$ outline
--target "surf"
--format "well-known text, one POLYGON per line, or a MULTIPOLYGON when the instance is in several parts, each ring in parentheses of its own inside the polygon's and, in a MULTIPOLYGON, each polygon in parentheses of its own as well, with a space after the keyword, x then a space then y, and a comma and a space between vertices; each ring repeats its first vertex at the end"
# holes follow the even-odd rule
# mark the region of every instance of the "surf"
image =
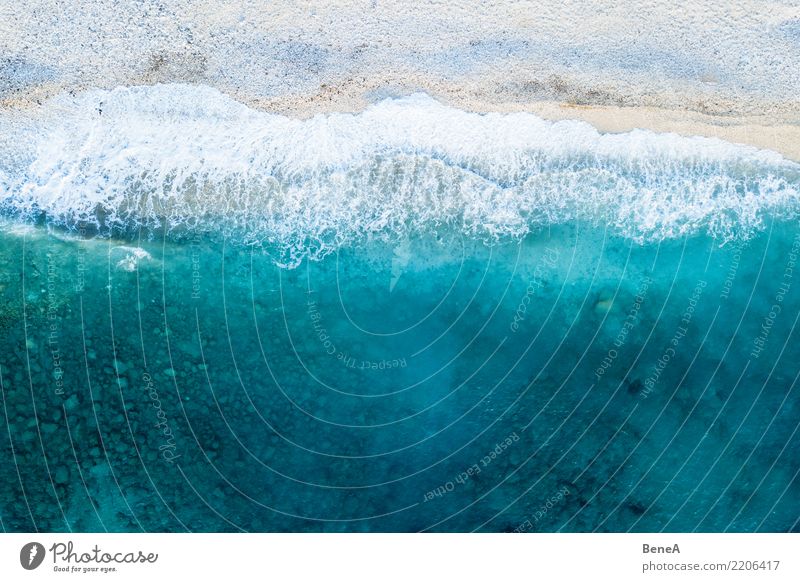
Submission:
POLYGON ((800 165, 774 152, 703 137, 685 137, 642 130, 606 135, 582 121, 547 121, 528 113, 472 113, 449 107, 424 94, 383 100, 356 114, 333 113, 302 120, 252 109, 207 86, 158 85, 93 91, 57 97, 34 112, 5 112, 0 119, 0 207, 5 216, 24 221, 38 220, 69 229, 79 226, 109 235, 155 229, 175 238, 209 232, 243 244, 268 244, 278 249, 283 263, 294 266, 307 257, 318 258, 367 238, 398 239, 412 235, 456 234, 490 242, 520 238, 552 225, 584 220, 644 244, 703 232, 724 242, 749 238, 771 219, 795 219, 800 189, 800 165))

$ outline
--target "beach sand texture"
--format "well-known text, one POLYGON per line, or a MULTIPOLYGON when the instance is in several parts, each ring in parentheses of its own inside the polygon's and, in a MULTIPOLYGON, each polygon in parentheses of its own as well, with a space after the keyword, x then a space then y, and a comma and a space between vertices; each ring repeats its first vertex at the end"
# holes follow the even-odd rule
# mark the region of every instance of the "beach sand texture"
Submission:
POLYGON ((210 85, 252 107, 302 117, 329 111, 358 111, 381 98, 423 91, 448 104, 472 111, 529 111, 549 119, 584 119, 604 131, 626 131, 636 127, 718 137, 778 151, 800 160, 800 8, 794 0, 726 3, 699 1, 666 3, 649 0, 632 3, 551 1, 541 2, 388 2, 381 0, 324 2, 146 1, 125 3, 97 0, 70 3, 42 0, 21 3, 4 0, 0 2, 0 106, 32 108, 56 93, 98 87, 179 82, 210 85))

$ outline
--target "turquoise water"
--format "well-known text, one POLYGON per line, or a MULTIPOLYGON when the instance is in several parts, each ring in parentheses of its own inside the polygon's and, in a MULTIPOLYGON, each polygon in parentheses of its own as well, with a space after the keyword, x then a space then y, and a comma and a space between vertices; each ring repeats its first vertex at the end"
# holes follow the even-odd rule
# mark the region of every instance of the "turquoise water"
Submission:
POLYGON ((645 246, 577 222, 494 247, 467 240, 412 239, 395 245, 369 243, 287 271, 261 251, 217 241, 170 242, 66 239, 42 228, 8 229, 2 234, 3 300, 3 407, 8 429, 0 434, 3 493, 0 510, 6 530, 89 531, 460 531, 477 529, 489 531, 789 531, 798 528, 797 346, 798 290, 793 270, 800 244, 800 227, 778 222, 746 244, 723 246, 702 235, 645 246), (133 246, 149 252, 128 271, 133 246))
POLYGON ((0 524, 5 531, 797 531, 800 523, 799 351, 795 328, 800 315, 798 165, 775 154, 713 140, 638 132, 606 136, 579 122, 548 123, 526 114, 480 116, 449 109, 423 96, 385 102, 359 114, 295 120, 254 112, 213 92, 178 86, 99 92, 58 101, 38 119, 0 119, 0 183, 4 220, 0 226, 0 372, 4 431, 0 430, 0 524))

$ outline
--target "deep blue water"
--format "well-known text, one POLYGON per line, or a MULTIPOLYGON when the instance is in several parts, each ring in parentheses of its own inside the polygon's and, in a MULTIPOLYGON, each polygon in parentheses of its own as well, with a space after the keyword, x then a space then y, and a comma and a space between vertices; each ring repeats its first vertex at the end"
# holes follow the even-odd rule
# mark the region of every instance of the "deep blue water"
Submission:
POLYGON ((797 531, 800 517, 799 350, 796 327, 800 310, 800 225, 774 219, 753 239, 724 244, 701 233, 642 245, 595 225, 573 222, 492 246, 460 235, 365 242, 290 269, 278 267, 267 249, 211 237, 175 242, 156 233, 123 241, 7 224, 0 235, 2 405, 0 443, 0 517, 6 531, 797 531))

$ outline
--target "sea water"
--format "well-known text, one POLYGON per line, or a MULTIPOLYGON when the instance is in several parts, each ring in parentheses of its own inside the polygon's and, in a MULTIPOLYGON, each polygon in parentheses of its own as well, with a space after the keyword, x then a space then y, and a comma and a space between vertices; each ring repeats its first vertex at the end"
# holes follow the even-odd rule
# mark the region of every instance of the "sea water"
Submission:
POLYGON ((582 122, 546 122, 529 114, 475 115, 446 107, 423 95, 384 101, 356 115, 333 114, 302 121, 253 111, 207 88, 159 85, 59 97, 34 114, 0 118, 0 185, 4 218, 0 232, 0 378, 2 386, 0 445, 0 524, 8 531, 794 531, 800 518, 798 348, 800 227, 797 223, 800 166, 774 153, 711 139, 649 133, 601 134, 582 122))

